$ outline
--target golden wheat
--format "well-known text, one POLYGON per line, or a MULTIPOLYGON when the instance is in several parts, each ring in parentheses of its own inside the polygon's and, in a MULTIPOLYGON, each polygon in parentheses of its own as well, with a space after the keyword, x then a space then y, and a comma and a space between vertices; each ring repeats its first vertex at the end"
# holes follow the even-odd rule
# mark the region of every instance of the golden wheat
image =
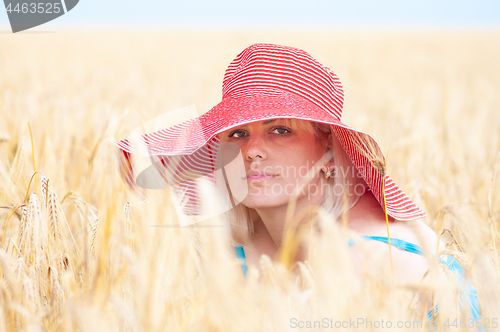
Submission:
MULTIPOLYGON (((427 310, 415 300, 415 292, 433 294, 439 304, 439 329, 454 331, 458 328, 444 326, 446 319, 460 318, 457 287, 438 278, 438 267, 435 263, 421 283, 393 284, 386 257, 379 257, 360 244, 367 261, 361 268, 363 278, 354 277, 345 242, 349 234, 332 226, 319 212, 322 234, 290 231, 285 265, 262 256, 260 269, 251 269, 246 280, 235 257, 228 231, 213 219, 192 227, 181 228, 167 190, 130 191, 120 176, 120 164, 113 142, 128 135, 137 125, 164 112, 195 103, 201 114, 219 101, 222 76, 227 64, 245 47, 255 42, 271 42, 303 48, 340 75, 346 94, 344 121, 374 136, 387 158, 385 162, 360 139, 383 176, 387 172, 429 215, 423 220, 439 234, 446 246, 436 251, 456 257, 477 289, 483 318, 500 318, 500 273, 499 258, 500 186, 496 180, 500 147, 500 62, 500 31, 332 31, 62 31, 44 34, 2 35, 0 58, 0 229, 4 231, 0 256, 0 331, 280 331, 293 329, 290 320, 311 321, 327 318, 334 322, 360 318, 373 321, 426 321, 427 310), (311 250, 307 261, 290 273, 290 253, 297 248, 297 238, 303 239, 311 250), (388 266, 376 272, 372 266, 388 266), (30 121, 32 142, 27 136, 30 121)), ((380 330, 368 327, 357 330, 380 330)))

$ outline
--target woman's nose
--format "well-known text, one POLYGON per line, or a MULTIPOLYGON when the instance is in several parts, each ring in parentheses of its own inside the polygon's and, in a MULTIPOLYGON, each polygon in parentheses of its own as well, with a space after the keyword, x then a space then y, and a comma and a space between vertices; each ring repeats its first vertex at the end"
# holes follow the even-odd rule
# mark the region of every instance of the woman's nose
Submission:
POLYGON ((267 158, 267 152, 264 138, 259 134, 253 134, 255 135, 250 135, 250 137, 248 141, 246 149, 245 158, 248 161, 255 161, 255 160, 260 158, 262 160, 267 158))

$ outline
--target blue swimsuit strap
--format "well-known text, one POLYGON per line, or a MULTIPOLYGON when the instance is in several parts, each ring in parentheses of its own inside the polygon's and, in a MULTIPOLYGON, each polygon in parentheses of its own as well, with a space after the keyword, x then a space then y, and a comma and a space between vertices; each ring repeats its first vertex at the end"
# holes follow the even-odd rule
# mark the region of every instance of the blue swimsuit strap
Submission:
MULTIPOLYGON (((417 245, 405 241, 400 239, 395 238, 391 238, 391 246, 394 246, 402 250, 403 250, 418 254, 423 256, 424 254, 423 250, 417 245)), ((368 236, 364 235, 359 237, 364 240, 374 240, 389 243, 389 239, 387 237, 375 236, 368 236)), ((350 247, 355 244, 355 240, 353 239, 349 239, 348 243, 348 247, 350 247)))
MULTIPOLYGON (((471 312, 472 317, 476 320, 481 318, 479 308, 477 293, 470 282, 465 276, 465 274, 462 268, 458 262, 454 257, 447 255, 441 255, 439 258, 440 262, 443 264, 455 275, 457 287, 461 293, 460 302, 460 307, 463 308, 464 304, 468 306, 471 312)), ((422 248, 417 245, 395 238, 391 238, 391 245, 403 250, 425 256, 422 248)), ((364 240, 374 240, 389 243, 389 239, 387 237, 375 236, 366 236, 364 235, 359 237, 364 240)), ((349 238, 348 247, 349 247, 355 244, 355 240, 349 238)), ((431 310, 428 314, 428 318, 432 319, 433 312, 431 310)), ((434 316, 438 311, 437 305, 434 309, 434 316)), ((479 331, 485 331, 482 327, 479 331)))
POLYGON ((246 259, 244 251, 243 246, 236 246, 234 247, 236 255, 239 261, 241 267, 244 273, 245 277, 248 277, 248 268, 246 263, 246 259))
MULTIPOLYGON (((481 318, 479 311, 479 305, 476 291, 465 277, 463 269, 453 256, 446 255, 441 255, 439 259, 456 277, 458 289, 463 293, 460 299, 460 306, 463 307, 464 303, 470 308, 472 316, 476 321, 481 318)), ((425 256, 422 248, 417 245, 395 238, 391 238, 391 245, 400 249, 403 250, 425 256)), ((248 270, 244 250, 242 246, 235 246, 234 249, 243 271, 246 277, 248 276, 248 270)), ((387 237, 375 236, 368 236, 364 235, 358 237, 363 240, 372 240, 389 243, 389 239, 387 237)), ((437 306, 427 314, 430 321, 433 317, 433 310, 435 316, 438 311, 438 306, 437 306)), ((353 239, 349 239, 348 244, 348 248, 357 242, 353 239)), ((480 328, 479 331, 484 331, 484 328, 480 328)))

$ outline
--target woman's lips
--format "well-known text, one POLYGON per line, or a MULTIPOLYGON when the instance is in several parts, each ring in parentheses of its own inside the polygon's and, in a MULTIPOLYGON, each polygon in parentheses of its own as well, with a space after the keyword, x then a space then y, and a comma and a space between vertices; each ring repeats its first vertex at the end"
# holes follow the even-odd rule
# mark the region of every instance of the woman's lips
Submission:
POLYGON ((263 170, 257 169, 253 169, 255 170, 250 170, 243 179, 249 181, 264 181, 272 179, 276 177, 278 175, 271 172, 267 172, 263 170))
POLYGON ((273 175, 250 175, 245 178, 248 181, 263 181, 275 178, 277 176, 273 175))

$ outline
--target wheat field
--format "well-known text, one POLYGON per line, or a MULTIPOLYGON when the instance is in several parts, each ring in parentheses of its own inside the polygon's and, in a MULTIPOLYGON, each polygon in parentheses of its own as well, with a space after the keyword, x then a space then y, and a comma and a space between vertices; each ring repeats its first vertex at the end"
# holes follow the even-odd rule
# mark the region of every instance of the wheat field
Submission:
MULTIPOLYGON (((335 323, 357 319, 376 321, 425 321, 421 310, 411 305, 415 291, 434 292, 440 301, 439 331, 476 331, 467 324, 460 326, 458 295, 452 284, 440 283, 434 272, 418 284, 391 284, 390 271, 373 271, 368 264, 362 281, 353 280, 341 234, 333 229, 309 241, 311 253, 309 264, 300 264, 298 275, 290 274, 284 266, 263 256, 260 270, 244 279, 225 227, 176 227, 176 215, 166 190, 148 190, 145 197, 130 190, 120 177, 114 142, 125 137, 141 123, 166 112, 195 103, 200 115, 220 101, 222 78, 226 66, 244 48, 258 41, 301 47, 338 74, 345 88, 344 122, 373 135, 387 157, 387 170, 397 184, 429 214, 423 221, 440 234, 443 229, 451 230, 459 244, 448 248, 464 266, 478 293, 483 321, 488 319, 491 332, 494 319, 500 320, 500 267, 499 262, 500 184, 500 31, 274 31, 255 30, 83 31, 64 30, 53 32, 0 34, 0 224, 2 232, 0 255, 0 331, 297 331, 292 322, 328 319, 335 323), (458 326, 444 323, 458 317, 458 326)), ((375 326, 337 328, 333 325, 328 327, 312 326, 301 330, 381 330, 375 326)), ((397 330, 428 331, 426 326, 410 326, 397 330)))

